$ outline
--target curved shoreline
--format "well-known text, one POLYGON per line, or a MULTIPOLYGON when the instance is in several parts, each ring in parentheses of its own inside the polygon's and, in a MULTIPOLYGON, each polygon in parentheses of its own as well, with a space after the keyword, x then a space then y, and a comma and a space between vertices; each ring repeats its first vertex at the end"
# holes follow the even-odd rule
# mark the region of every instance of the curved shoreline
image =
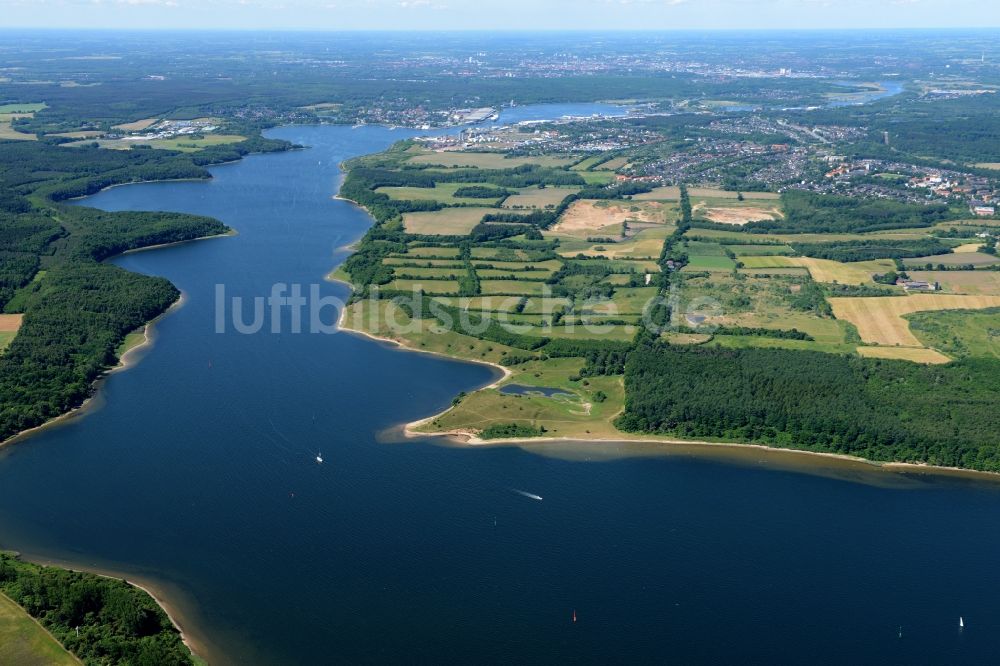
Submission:
POLYGON ((184 628, 193 626, 169 599, 169 594, 163 591, 161 585, 143 576, 119 571, 97 565, 85 565, 78 562, 49 556, 17 552, 18 557, 30 563, 120 580, 146 593, 164 612, 178 633, 181 640, 191 653, 197 664, 199 659, 208 663, 207 656, 213 651, 208 647, 209 643, 202 638, 196 636, 184 628))
MULTIPOLYGON (((424 418, 402 424, 399 428, 404 439, 427 438, 445 438, 458 445, 467 446, 525 446, 566 442, 592 442, 610 444, 653 444, 669 447, 687 447, 716 453, 720 451, 766 451, 771 454, 811 458, 814 464, 821 460, 847 462, 862 466, 857 468, 898 474, 913 473, 966 478, 992 483, 1000 482, 1000 473, 949 466, 899 461, 879 461, 852 455, 792 448, 776 447, 761 443, 696 440, 685 440, 648 434, 631 437, 623 431, 619 438, 558 437, 504 438, 484 440, 469 431, 455 430, 432 433, 417 431, 418 427, 438 418, 452 409, 451 405, 443 410, 424 418)), ((347 332, 394 345, 407 351, 426 353, 460 362, 485 364, 500 369, 504 374, 498 380, 474 390, 494 389, 513 374, 507 367, 487 361, 465 359, 440 352, 417 349, 399 340, 375 335, 361 330, 345 327, 346 305, 338 315, 337 330, 347 332)), ((353 284, 332 276, 341 264, 331 268, 326 280, 344 284, 353 291, 353 284)), ((345 201, 363 210, 374 220, 367 208, 353 200, 342 196, 337 193, 332 198, 345 201)))
POLYGON ((69 421, 85 416, 103 405, 103 397, 100 391, 101 385, 109 376, 126 370, 138 364, 147 351, 155 344, 156 337, 155 326, 159 321, 184 305, 187 297, 182 291, 177 299, 164 311, 146 323, 143 327, 144 341, 128 350, 118 359, 117 364, 102 372, 92 383, 92 393, 81 404, 66 412, 50 419, 39 425, 19 432, 0 442, 0 448, 19 443, 45 430, 64 425, 69 421))

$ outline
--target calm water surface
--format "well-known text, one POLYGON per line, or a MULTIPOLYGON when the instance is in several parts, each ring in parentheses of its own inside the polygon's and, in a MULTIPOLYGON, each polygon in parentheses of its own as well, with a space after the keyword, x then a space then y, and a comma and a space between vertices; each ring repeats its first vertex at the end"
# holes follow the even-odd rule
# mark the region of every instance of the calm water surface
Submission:
POLYGON ((271 134, 310 146, 309 150, 262 156, 215 168, 213 181, 119 187, 90 198, 88 204, 111 210, 164 209, 218 216, 241 235, 123 256, 116 263, 131 270, 166 276, 187 294, 186 304, 159 324, 156 345, 138 366, 113 376, 102 386, 103 408, 0 452, 0 546, 145 578, 167 593, 186 628, 216 663, 312 664, 390 662, 535 663, 995 663, 1000 652, 1000 493, 995 485, 906 479, 873 473, 867 481, 895 481, 886 486, 776 470, 768 464, 732 464, 687 457, 577 455, 557 458, 513 448, 449 448, 432 442, 379 443, 375 433, 446 407, 454 394, 492 381, 494 370, 399 350, 353 335, 214 333, 214 285, 248 298, 266 294, 274 282, 322 284, 322 294, 344 297, 345 288, 320 280, 370 224, 364 212, 334 199, 340 159, 381 149, 407 133, 378 128, 287 127, 271 134))

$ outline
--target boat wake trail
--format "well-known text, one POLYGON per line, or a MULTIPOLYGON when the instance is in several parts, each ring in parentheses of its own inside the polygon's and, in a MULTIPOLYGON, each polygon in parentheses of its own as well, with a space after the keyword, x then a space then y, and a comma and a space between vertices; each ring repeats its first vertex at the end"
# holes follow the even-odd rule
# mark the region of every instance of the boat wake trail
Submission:
POLYGON ((538 501, 542 501, 543 497, 519 489, 511 488, 510 490, 515 493, 534 500, 538 501))

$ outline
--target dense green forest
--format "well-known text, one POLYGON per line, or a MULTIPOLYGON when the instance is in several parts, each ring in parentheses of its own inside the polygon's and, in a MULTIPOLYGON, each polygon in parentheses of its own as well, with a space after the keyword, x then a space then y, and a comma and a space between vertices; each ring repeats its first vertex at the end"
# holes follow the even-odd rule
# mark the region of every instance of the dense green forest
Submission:
POLYGON ((1000 365, 995 360, 970 358, 939 366, 806 351, 756 348, 738 349, 675 346, 659 343, 638 346, 625 363, 626 409, 615 425, 625 431, 733 441, 760 442, 778 446, 854 455, 881 461, 909 461, 1000 472, 1000 453, 995 436, 1000 426, 1000 365))
POLYGON ((844 196, 813 193, 790 189, 781 196, 784 218, 779 220, 765 220, 749 222, 743 228, 750 233, 860 233, 901 228, 928 227, 940 222, 961 217, 964 211, 954 211, 945 204, 908 204, 882 199, 867 200, 844 196))
POLYGON ((38 565, 22 561, 12 554, 0 552, 0 591, 21 606, 36 619, 66 648, 88 665, 183 666, 195 663, 166 614, 148 594, 122 580, 38 565))

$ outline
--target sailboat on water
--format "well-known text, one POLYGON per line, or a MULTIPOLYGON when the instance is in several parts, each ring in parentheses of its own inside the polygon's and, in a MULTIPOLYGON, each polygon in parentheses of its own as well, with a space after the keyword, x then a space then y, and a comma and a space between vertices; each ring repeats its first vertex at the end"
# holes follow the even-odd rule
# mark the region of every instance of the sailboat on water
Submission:
POLYGON ((964 628, 964 618, 960 616, 959 621, 959 628, 962 629, 964 628))
POLYGON ((316 460, 317 464, 321 464, 324 462, 321 451, 316 455, 316 460))

